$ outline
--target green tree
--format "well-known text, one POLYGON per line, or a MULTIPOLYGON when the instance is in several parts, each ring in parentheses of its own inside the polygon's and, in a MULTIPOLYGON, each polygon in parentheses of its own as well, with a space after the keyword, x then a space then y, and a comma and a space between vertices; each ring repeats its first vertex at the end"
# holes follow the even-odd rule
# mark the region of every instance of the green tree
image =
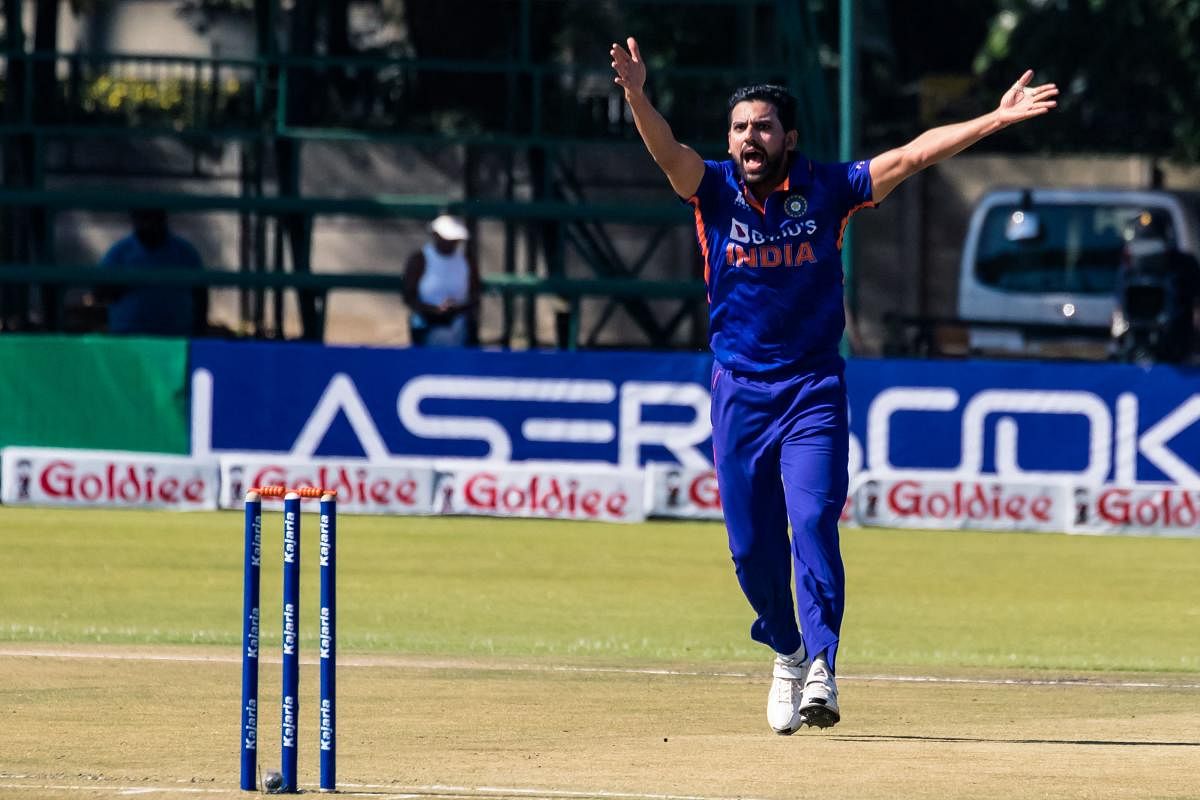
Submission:
POLYGON ((1058 111, 1040 124, 1014 133, 1011 141, 1054 149, 1139 152, 1200 162, 1200 0, 1004 0, 975 63, 986 94, 999 94, 1026 66, 1038 70, 1037 80, 1053 80, 1062 88, 1058 111))

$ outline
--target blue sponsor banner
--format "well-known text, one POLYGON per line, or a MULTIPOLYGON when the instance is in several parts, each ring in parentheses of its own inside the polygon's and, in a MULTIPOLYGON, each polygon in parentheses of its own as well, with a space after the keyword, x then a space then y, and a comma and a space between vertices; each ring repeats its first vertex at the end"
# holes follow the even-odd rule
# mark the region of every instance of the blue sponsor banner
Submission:
POLYGON ((507 460, 560 460, 637 466, 650 461, 676 461, 701 466, 709 464, 711 448, 707 409, 711 358, 706 354, 501 352, 461 349, 392 349, 328 347, 295 343, 197 342, 192 345, 193 451, 259 451, 307 457, 489 457, 507 460))
POLYGON ((970 361, 859 360, 848 365, 854 455, 862 467, 874 472, 925 470, 950 472, 965 476, 998 475, 1015 479, 1050 480, 1061 477, 1089 483, 1114 482, 1126 484, 1144 482, 1200 484, 1200 370, 1165 366, 1149 368, 1110 364, 970 361))
MULTIPOLYGON (((505 352, 466 350, 348 348, 290 343, 194 342, 191 349, 193 452, 255 451, 301 457, 454 457, 606 463, 632 467, 659 460, 702 469, 712 461, 707 412, 712 361, 708 354, 505 352)), ((851 471, 921 471, 962 476, 996 475, 1025 480, 1067 478, 1089 482, 1200 484, 1200 371, 1162 366, 1146 369, 1126 365, 967 361, 852 360, 847 367, 851 412, 851 471)))

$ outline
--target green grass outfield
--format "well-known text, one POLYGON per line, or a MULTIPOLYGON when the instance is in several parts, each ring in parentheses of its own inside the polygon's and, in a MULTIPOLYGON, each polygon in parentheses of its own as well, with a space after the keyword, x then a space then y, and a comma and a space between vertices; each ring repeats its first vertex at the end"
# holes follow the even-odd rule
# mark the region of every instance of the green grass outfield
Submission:
MULTIPOLYGON (((339 521, 339 645, 342 651, 557 659, 578 663, 722 663, 763 660, 767 654, 747 638, 751 614, 737 587, 720 525, 708 523, 648 523, 630 526, 479 518, 383 518, 344 516, 339 521)), ((1000 668, 1166 672, 1200 671, 1200 540, 985 533, 847 530, 842 538, 850 588, 840 661, 847 672, 860 665, 930 668, 1000 668)), ((5 567, 0 586, 0 641, 24 642, 236 645, 240 637, 242 576, 241 514, 19 509, 0 509, 0 535, 5 567)), ((278 646, 281 520, 276 510, 264 513, 263 648, 278 646)), ((301 638, 311 654, 316 643, 316 516, 306 513, 302 549, 305 578, 301 638)))

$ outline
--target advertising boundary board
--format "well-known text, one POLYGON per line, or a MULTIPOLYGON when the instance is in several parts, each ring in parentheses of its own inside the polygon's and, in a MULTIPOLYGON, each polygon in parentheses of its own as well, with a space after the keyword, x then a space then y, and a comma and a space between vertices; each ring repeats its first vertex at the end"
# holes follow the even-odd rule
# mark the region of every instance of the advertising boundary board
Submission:
POLYGON ((344 514, 431 515, 434 477, 433 463, 428 460, 373 462, 352 459, 308 461, 265 458, 259 455, 227 454, 219 457, 221 482, 220 507, 226 509, 241 508, 247 491, 254 487, 280 485, 292 488, 318 488, 336 490, 338 500, 338 512, 344 514))
POLYGON ((37 505, 67 507, 150 508, 178 510, 215 510, 217 506, 218 476, 216 460, 163 454, 53 448, 5 447, 0 453, 0 501, 7 505, 37 505))
POLYGON ((638 468, 648 460, 669 460, 700 468, 709 465, 708 385, 711 365, 707 356, 651 353, 510 352, 469 349, 383 349, 252 342, 194 342, 192 348, 191 410, 192 454, 242 452, 297 459, 348 458, 387 461, 398 458, 448 458, 512 463, 562 461, 587 466, 638 468))
MULTIPOLYGON (((633 523, 649 518, 720 521, 720 500, 712 470, 682 470, 673 465, 652 464, 642 471, 554 462, 515 464, 445 459, 416 459, 377 464, 359 460, 286 461, 249 454, 227 454, 218 459, 127 452, 12 447, 0 449, 0 501, 7 505, 205 510, 237 508, 253 483, 335 489, 345 514, 479 515, 633 523)), ((845 527, 1000 530, 1105 535, 1200 537, 1200 485, 1087 485, 1069 481, 1034 483, 993 478, 972 480, 954 474, 894 473, 878 475, 863 472, 853 477, 840 524, 845 527)))
MULTIPOLYGON (((192 348, 192 453, 201 456, 235 451, 291 459, 353 458, 382 461, 416 457, 498 461, 514 464, 549 461, 637 470, 652 462, 673 463, 688 471, 712 468, 708 413, 711 360, 707 354, 342 348, 290 343, 195 342, 192 348)), ((850 472, 880 475, 921 473, 928 477, 1039 483, 1062 480, 1088 485, 1200 484, 1200 369, 1075 363, 853 359, 846 368, 850 410, 850 472)))

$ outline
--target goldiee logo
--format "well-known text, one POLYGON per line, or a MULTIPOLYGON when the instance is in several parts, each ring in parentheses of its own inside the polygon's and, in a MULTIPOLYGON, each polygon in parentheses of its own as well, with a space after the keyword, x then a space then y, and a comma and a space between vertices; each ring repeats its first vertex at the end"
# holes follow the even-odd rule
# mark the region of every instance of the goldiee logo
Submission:
MULTIPOLYGON (((895 516, 927 518, 938 520, 950 518, 1015 523, 1049 523, 1053 521, 1055 494, 1053 490, 1038 491, 1032 487, 1007 485, 999 483, 954 482, 948 485, 911 480, 901 480, 892 484, 886 493, 886 510, 895 516)), ((873 489, 868 481, 867 494, 873 489)))
POLYGON ((179 474, 158 475, 158 470, 152 465, 110 463, 100 466, 64 459, 48 463, 39 473, 37 484, 44 496, 51 499, 78 500, 130 504, 147 504, 151 503, 196 505, 204 502, 206 495, 206 482, 201 475, 181 480, 179 474))
POLYGON ((194 510, 215 508, 218 486, 215 460, 148 453, 132 453, 116 451, 92 451, 61 448, 35 448, 5 447, 0 462, 0 502, 7 504, 39 504, 63 506, 91 506, 169 508, 194 510))
MULTIPOLYGON (((402 514, 429 513, 433 476, 432 462, 411 461, 403 462, 368 463, 358 460, 301 461, 288 459, 272 459, 246 454, 231 453, 220 457, 221 483, 221 505, 226 508, 239 508, 246 486, 285 485, 295 487, 321 487, 337 491, 338 510, 349 513, 397 513, 402 514)), ((327 523, 326 517, 321 517, 322 543, 327 523)), ((322 544, 322 561, 325 561, 325 545, 322 544)))
POLYGON ((470 476, 465 482, 463 496, 467 507, 472 510, 513 513, 523 511, 554 517, 609 518, 619 519, 626 516, 629 497, 622 489, 587 485, 576 479, 561 480, 557 477, 537 475, 507 479, 493 472, 480 472, 470 476))
POLYGON ((392 505, 410 508, 418 503, 420 484, 418 480, 402 473, 395 475, 381 474, 384 470, 364 467, 349 469, 343 466, 322 465, 314 469, 269 463, 253 473, 253 485, 285 484, 298 487, 323 487, 337 490, 339 498, 365 505, 392 505))
POLYGON ((1096 510, 1101 522, 1116 526, 1158 529, 1164 528, 1193 529, 1200 520, 1200 492, 1176 489, 1162 489, 1155 491, 1139 491, 1122 487, 1105 490, 1100 496, 1096 504, 1096 510))
POLYGON ((707 471, 699 474, 693 479, 689 487, 688 496, 691 502, 701 509, 714 509, 718 510, 722 508, 715 471, 707 471))
POLYGON ((548 464, 542 469, 462 466, 439 472, 434 492, 434 513, 536 517, 627 522, 645 519, 645 477, 638 471, 579 471, 548 464))

